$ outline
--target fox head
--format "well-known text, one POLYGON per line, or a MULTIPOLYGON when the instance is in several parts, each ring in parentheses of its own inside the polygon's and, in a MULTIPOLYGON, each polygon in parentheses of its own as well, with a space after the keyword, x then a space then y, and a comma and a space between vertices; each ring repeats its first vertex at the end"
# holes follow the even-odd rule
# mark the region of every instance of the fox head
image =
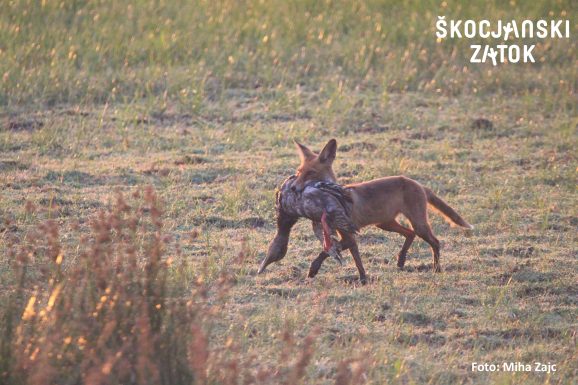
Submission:
POLYGON ((336 182, 336 177, 332 168, 332 164, 336 157, 337 143, 335 139, 328 140, 328 142, 319 154, 314 153, 304 145, 294 140, 301 160, 301 164, 296 171, 297 176, 292 185, 292 190, 300 192, 304 189, 305 183, 309 181, 317 181, 336 182))

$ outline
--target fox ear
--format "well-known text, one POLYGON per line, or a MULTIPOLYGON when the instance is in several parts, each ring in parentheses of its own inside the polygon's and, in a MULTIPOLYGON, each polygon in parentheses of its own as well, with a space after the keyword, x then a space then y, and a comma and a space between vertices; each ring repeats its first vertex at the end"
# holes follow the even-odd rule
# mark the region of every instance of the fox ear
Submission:
POLYGON ((324 163, 328 162, 331 163, 335 160, 337 147, 337 143, 335 139, 330 139, 323 149, 320 154, 319 157, 320 162, 324 163))
POLYGON ((294 138, 294 142, 298 151, 300 158, 302 162, 315 158, 316 155, 307 147, 296 140, 294 138))

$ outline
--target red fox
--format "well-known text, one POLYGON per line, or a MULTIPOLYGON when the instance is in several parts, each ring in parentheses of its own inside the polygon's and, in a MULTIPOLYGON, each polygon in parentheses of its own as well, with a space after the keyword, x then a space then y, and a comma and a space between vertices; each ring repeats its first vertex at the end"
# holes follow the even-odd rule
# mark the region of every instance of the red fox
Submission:
MULTIPOLYGON (((408 250, 416 235, 425 240, 431 247, 433 255, 433 267, 435 272, 441 272, 439 257, 440 243, 433 233, 428 221, 427 208, 428 204, 445 218, 450 224, 473 230, 472 225, 465 221, 461 216, 430 189, 411 179, 404 176, 392 176, 344 186, 350 191, 353 202, 353 206, 351 215, 353 223, 360 229, 365 226, 374 225, 383 230, 399 233, 405 237, 405 241, 397 257, 397 267, 403 268, 408 250), (412 229, 402 226, 396 219, 399 214, 403 214, 410 221, 412 229)), ((297 176, 293 183, 292 189, 297 192, 302 191, 307 181, 317 181, 338 182, 331 166, 336 156, 337 144, 336 139, 331 139, 318 155, 305 146, 295 141, 302 162, 297 169, 297 176)), ((353 236, 340 233, 343 250, 349 249, 354 259, 361 281, 365 283, 366 275, 360 257, 356 241, 353 236)), ((309 276, 315 275, 325 257, 320 256, 312 265, 309 276)))

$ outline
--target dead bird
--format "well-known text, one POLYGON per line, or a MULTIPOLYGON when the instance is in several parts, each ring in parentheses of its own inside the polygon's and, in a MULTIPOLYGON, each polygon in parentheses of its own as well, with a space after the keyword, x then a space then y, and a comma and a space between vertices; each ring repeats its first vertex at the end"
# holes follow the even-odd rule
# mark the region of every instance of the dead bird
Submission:
POLYGON ((262 273, 269 264, 283 258, 286 254, 291 229, 301 216, 312 220, 314 233, 323 245, 323 249, 318 258, 312 263, 309 273, 310 278, 315 276, 322 263, 328 256, 332 256, 341 263, 342 242, 334 237, 338 232, 342 239, 353 237, 359 230, 350 218, 353 205, 352 199, 347 189, 335 183, 322 181, 315 181, 307 184, 300 192, 292 185, 297 176, 293 175, 285 180, 276 193, 277 231, 275 238, 271 241, 266 258, 261 263, 258 273, 262 273))

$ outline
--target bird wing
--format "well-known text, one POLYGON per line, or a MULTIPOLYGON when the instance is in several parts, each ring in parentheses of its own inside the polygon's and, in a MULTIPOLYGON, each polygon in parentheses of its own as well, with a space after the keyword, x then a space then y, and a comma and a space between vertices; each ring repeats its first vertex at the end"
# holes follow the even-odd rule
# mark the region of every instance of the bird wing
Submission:
POLYGON ((294 192, 291 188, 292 183, 296 176, 292 175, 285 180, 276 192, 276 207, 279 214, 295 217, 305 217, 310 219, 319 221, 322 211, 327 211, 327 215, 328 224, 334 228, 351 233, 356 233, 358 229, 351 219, 353 201, 349 190, 335 183, 318 181, 312 182, 306 184, 306 189, 301 192, 294 192))
POLYGON ((293 181, 296 177, 296 175, 292 175, 284 180, 280 187, 276 191, 276 207, 278 214, 284 213, 283 214, 291 216, 296 217, 300 216, 300 212, 296 211, 295 205, 297 198, 294 193, 291 192, 290 187, 293 181))
POLYGON ((317 182, 314 186, 332 198, 331 200, 326 200, 328 208, 329 218, 330 222, 337 228, 349 232, 356 233, 358 229, 351 219, 353 201, 349 190, 335 183, 327 182, 317 182))

